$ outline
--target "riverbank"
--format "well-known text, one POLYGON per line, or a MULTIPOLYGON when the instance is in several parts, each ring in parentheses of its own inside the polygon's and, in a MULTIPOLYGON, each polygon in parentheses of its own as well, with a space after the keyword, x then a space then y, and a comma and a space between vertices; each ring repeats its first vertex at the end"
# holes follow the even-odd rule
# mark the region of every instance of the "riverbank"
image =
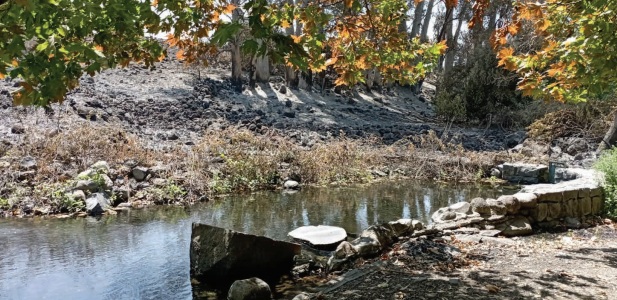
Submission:
POLYGON ((374 260, 358 262, 358 269, 348 273, 340 274, 327 279, 333 281, 329 286, 313 296, 318 299, 542 299, 611 299, 617 292, 613 283, 617 278, 617 269, 614 250, 617 246, 617 227, 607 219, 605 223, 591 228, 570 230, 556 233, 541 233, 526 237, 508 238, 484 238, 483 242, 466 239, 462 233, 399 242, 391 250, 374 260), (412 248, 401 247, 403 243, 412 243, 412 248))
POLYGON ((232 90, 227 73, 217 69, 188 69, 174 59, 167 59, 151 71, 135 65, 123 69, 108 70, 94 77, 83 77, 80 87, 70 94, 66 102, 49 110, 12 107, 8 96, 16 84, 8 79, 0 81, 0 180, 0 214, 7 216, 58 215, 87 215, 86 200, 93 194, 101 193, 116 210, 155 204, 185 205, 214 198, 224 194, 281 188, 286 180, 294 180, 303 185, 335 185, 372 182, 385 179, 408 178, 441 181, 495 181, 491 169, 502 162, 546 162, 558 155, 574 164, 588 166, 595 158, 582 138, 573 150, 570 140, 563 141, 563 151, 556 152, 555 146, 526 140, 524 131, 488 128, 464 128, 441 123, 436 119, 430 97, 435 88, 427 84, 421 94, 417 95, 404 88, 397 87, 380 92, 357 89, 349 92, 290 90, 284 87, 280 78, 275 76, 269 83, 238 93, 232 90), (106 162, 105 174, 87 171, 98 162, 106 162), (85 187, 77 188, 80 180, 93 181, 85 187), (83 178, 84 171, 92 176, 83 178))

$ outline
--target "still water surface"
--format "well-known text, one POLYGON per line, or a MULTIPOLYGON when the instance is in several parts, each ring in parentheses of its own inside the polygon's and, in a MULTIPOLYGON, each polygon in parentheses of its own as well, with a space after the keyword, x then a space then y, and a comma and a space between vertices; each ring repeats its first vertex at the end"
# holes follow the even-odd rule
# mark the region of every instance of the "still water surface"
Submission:
POLYGON ((200 222, 284 240, 288 232, 299 226, 320 224, 341 226, 351 233, 357 233, 373 224, 403 218, 413 218, 428 222, 431 213, 440 207, 475 197, 493 197, 499 194, 513 192, 478 187, 425 184, 410 182, 390 182, 364 186, 333 188, 308 188, 294 194, 271 192, 229 197, 189 208, 175 207, 135 210, 112 217, 56 220, 26 219, 20 220, 0 219, 0 299, 192 299, 192 293, 189 275, 189 245, 191 222, 200 222))

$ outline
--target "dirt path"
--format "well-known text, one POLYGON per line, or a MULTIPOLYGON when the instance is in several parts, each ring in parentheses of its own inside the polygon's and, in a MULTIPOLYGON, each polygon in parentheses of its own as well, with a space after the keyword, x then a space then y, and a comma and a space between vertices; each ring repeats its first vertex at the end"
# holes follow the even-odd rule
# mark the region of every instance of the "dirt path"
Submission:
POLYGON ((452 260, 436 260, 436 256, 440 251, 437 246, 428 247, 425 252, 409 256, 395 246, 390 254, 382 256, 380 261, 367 264, 359 269, 338 277, 335 283, 321 291, 316 298, 321 299, 589 299, 617 299, 617 228, 613 225, 604 225, 596 227, 554 234, 546 233, 516 239, 490 238, 480 242, 462 242, 466 237, 460 236, 461 240, 450 241, 451 237, 438 238, 430 241, 454 246, 452 260))

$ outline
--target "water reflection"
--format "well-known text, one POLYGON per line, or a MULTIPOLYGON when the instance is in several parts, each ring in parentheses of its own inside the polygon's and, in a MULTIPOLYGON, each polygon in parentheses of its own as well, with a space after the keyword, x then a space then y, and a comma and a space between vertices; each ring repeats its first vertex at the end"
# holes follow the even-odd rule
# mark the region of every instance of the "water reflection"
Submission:
POLYGON ((191 299, 188 248, 191 222, 201 222, 285 240, 287 232, 299 226, 324 224, 342 226, 349 232, 356 233, 372 224, 402 218, 415 218, 428 222, 431 212, 442 206, 479 196, 491 197, 503 192, 466 186, 458 187, 399 182, 356 187, 309 189, 293 194, 271 192, 229 197, 215 202, 189 208, 159 208, 131 211, 114 217, 58 220, 0 220, 0 298, 5 299, 191 299))

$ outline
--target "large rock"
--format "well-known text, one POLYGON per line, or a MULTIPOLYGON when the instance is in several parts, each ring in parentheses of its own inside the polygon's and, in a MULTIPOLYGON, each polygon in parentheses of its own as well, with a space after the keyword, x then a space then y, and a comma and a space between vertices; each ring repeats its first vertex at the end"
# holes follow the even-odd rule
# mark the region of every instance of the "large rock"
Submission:
POLYGON ((231 286, 228 293, 228 300, 268 300, 272 299, 272 296, 270 288, 268 284, 259 278, 254 277, 249 279, 239 280, 235 281, 231 286))
POLYGON ((99 215, 105 212, 105 210, 109 209, 111 205, 111 200, 103 193, 93 193, 85 200, 86 206, 86 212, 92 215, 99 215))
POLYGON ((284 188, 287 189, 296 190, 300 188, 299 182, 292 180, 288 180, 284 182, 284 188))
POLYGON ((386 223, 381 225, 375 225, 371 226, 363 231, 360 235, 360 237, 370 238, 376 240, 380 243, 381 248, 384 248, 396 241, 397 237, 396 233, 390 225, 386 223))
POLYGON ((441 223, 451 221, 457 219, 457 216, 465 216, 469 212, 471 207, 470 203, 466 202, 459 202, 449 206, 438 209, 430 218, 436 223, 441 223))
POLYGON ((304 241, 317 248, 332 248, 334 247, 347 238, 346 230, 340 227, 320 225, 318 226, 306 226, 300 227, 288 233, 289 236, 297 240, 304 241))
POLYGON ((274 240, 266 237, 251 235, 209 225, 194 223, 192 229, 190 252, 191 277, 204 279, 210 284, 228 284, 232 280, 242 278, 257 277, 276 282, 281 274, 288 272, 292 269, 295 255, 300 254, 302 248, 298 244, 274 240))
POLYGON ((373 256, 377 254, 381 251, 381 245, 379 241, 375 239, 367 237, 361 237, 352 241, 351 243, 355 252, 362 257, 368 257, 373 256))
POLYGON ((510 195, 502 195, 504 196, 500 196, 497 200, 505 206, 507 213, 513 215, 517 213, 521 207, 519 200, 515 197, 510 195))
POLYGON ((536 208, 538 203, 537 201, 537 197, 535 194, 531 193, 518 193, 513 195, 518 201, 520 203, 520 207, 523 208, 536 208))
POLYGON ((396 221, 392 221, 388 223, 394 231, 396 235, 398 237, 406 235, 413 232, 414 230, 414 224, 412 219, 400 219, 396 221))
POLYGON ((502 231, 501 233, 505 236, 510 237, 528 235, 534 233, 529 220, 525 217, 520 216, 501 224, 497 225, 496 224, 496 228, 502 231))
POLYGON ((139 182, 145 180, 148 174, 148 168, 141 166, 137 166, 132 169, 132 174, 134 179, 139 182))
POLYGON ((491 211, 490 207, 487 203, 485 199, 483 198, 478 197, 471 200, 471 208, 474 213, 477 213, 483 215, 490 215, 491 211))

